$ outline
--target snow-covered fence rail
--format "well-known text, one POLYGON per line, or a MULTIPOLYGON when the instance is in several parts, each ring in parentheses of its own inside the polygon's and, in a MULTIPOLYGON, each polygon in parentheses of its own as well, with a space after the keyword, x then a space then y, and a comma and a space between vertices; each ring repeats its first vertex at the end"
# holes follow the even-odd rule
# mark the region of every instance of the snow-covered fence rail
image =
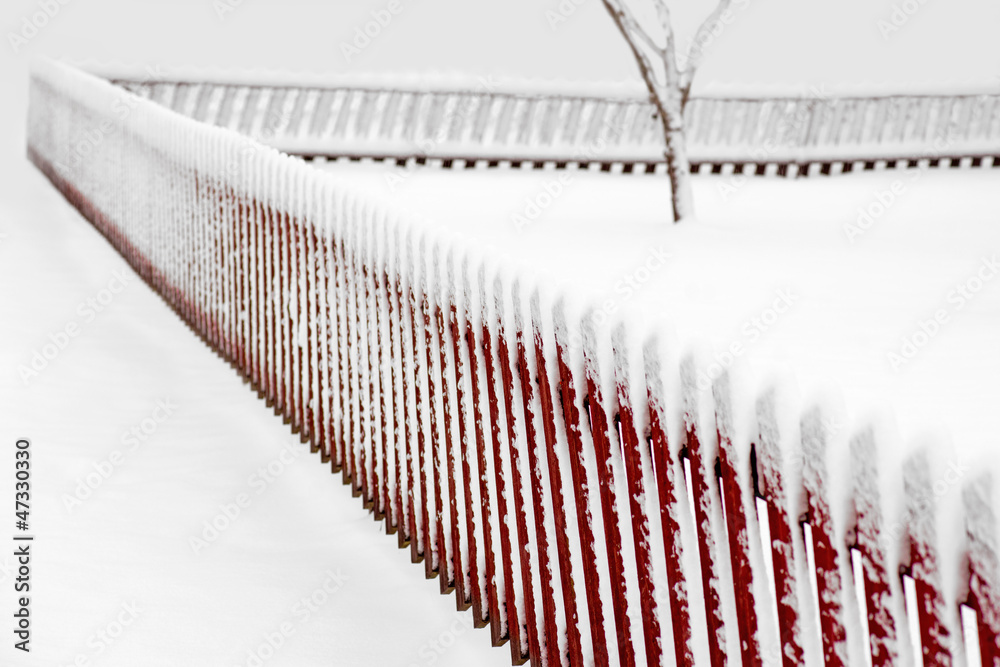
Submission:
MULTIPOLYGON (((652 107, 642 95, 611 95, 582 90, 552 93, 537 85, 523 90, 484 81, 464 88, 444 85, 431 89, 399 81, 395 87, 349 83, 326 87, 116 79, 119 84, 197 120, 240 131, 288 153, 306 156, 343 157, 429 161, 447 166, 476 164, 557 165, 598 165, 635 172, 652 171, 663 164, 661 132, 652 107)), ((797 174, 837 172, 893 166, 916 166, 923 161, 934 166, 991 166, 1000 159, 1000 95, 992 93, 905 94, 837 97, 819 89, 793 96, 757 97, 694 97, 687 108, 691 160, 696 170, 797 174)))
POLYGON ((1000 665, 1000 595, 995 491, 990 473, 940 459, 938 450, 888 447, 886 431, 862 425, 847 439, 818 406, 800 412, 778 387, 756 393, 723 373, 710 388, 699 386, 700 364, 634 327, 599 328, 568 296, 553 295, 462 241, 438 239, 422 222, 402 219, 345 188, 335 177, 230 131, 195 121, 65 65, 41 63, 32 74, 28 137, 30 158, 205 342, 227 359, 353 489, 410 552, 481 626, 489 624, 494 644, 509 641, 513 661, 543 665, 910 665, 1000 665))

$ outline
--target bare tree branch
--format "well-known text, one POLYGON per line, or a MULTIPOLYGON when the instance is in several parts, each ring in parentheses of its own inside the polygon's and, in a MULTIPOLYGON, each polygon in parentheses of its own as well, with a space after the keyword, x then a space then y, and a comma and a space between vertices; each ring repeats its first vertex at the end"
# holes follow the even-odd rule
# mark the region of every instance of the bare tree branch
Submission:
POLYGON ((623 0, 602 0, 633 53, 645 81, 650 90, 652 100, 660 112, 666 114, 673 102, 680 102, 682 98, 679 88, 680 76, 677 68, 674 36, 669 9, 664 0, 655 0, 658 17, 662 25, 665 37, 665 45, 661 47, 655 44, 647 32, 643 30, 623 0), (637 35, 658 56, 663 68, 663 82, 657 81, 656 71, 648 55, 639 47, 632 35, 637 35))
POLYGON ((630 41, 630 35, 633 35, 639 39, 654 53, 662 57, 664 49, 655 43, 651 36, 643 29, 627 7, 621 0, 606 0, 604 4, 611 14, 626 40, 630 41))
MULTIPOLYGON (((694 211, 684 125, 684 107, 688 89, 681 89, 682 75, 678 69, 675 38, 667 0, 649 0, 663 31, 664 43, 660 47, 634 16, 624 0, 601 0, 633 54, 663 129, 667 172, 670 183, 672 212, 675 221, 693 217, 694 211), (663 82, 657 81, 657 72, 653 64, 662 66, 663 82), (659 58, 655 64, 653 57, 659 58)), ((731 0, 720 0, 720 4, 727 8, 731 0)), ((715 10, 720 15, 724 8, 715 10)), ((706 25, 712 25, 711 19, 706 25)))
POLYGON ((655 0, 657 15, 665 35, 665 46, 661 54, 667 82, 667 87, 671 92, 679 86, 681 76, 677 65, 675 39, 673 28, 671 13, 666 0, 655 0))
MULTIPOLYGON (((638 46, 632 36, 629 25, 635 25, 638 29, 638 23, 619 0, 602 0, 609 13, 636 59, 641 74, 650 92, 651 100, 658 109, 663 105, 659 97, 659 92, 662 87, 656 80, 654 68, 647 55, 638 46)), ((648 35, 641 28, 637 31, 651 41, 648 35)), ((655 50, 660 53, 659 47, 655 50)))
MULTIPOLYGON (((694 76, 704 56, 704 48, 712 32, 721 19, 722 15, 727 11, 732 4, 732 0, 720 0, 714 11, 703 22, 695 34, 694 39, 689 50, 686 64, 680 80, 680 87, 682 98, 682 105, 686 104, 690 91, 694 76)), ((656 0, 661 4, 666 0, 656 0)))
MULTIPOLYGON (((670 9, 665 0, 655 0, 655 4, 657 12, 657 16, 664 31, 666 41, 664 51, 665 52, 664 59, 666 63, 668 56, 672 61, 675 56, 674 34, 670 9)), ((676 71, 676 62, 673 66, 676 71)))

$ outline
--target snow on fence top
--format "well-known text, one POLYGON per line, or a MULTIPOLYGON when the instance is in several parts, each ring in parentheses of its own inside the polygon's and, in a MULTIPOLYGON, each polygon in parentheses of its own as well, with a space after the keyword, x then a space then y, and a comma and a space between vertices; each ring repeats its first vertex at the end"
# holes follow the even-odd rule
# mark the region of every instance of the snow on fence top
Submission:
MULTIPOLYGON (((69 62, 75 67, 112 81, 151 82, 198 82, 225 85, 308 88, 371 88, 425 92, 460 92, 474 90, 488 82, 493 89, 521 96, 556 95, 571 97, 592 97, 648 99, 648 91, 640 79, 609 81, 534 78, 497 75, 479 76, 458 72, 310 72, 264 68, 244 69, 204 67, 162 67, 87 59, 69 62)), ((793 98, 814 96, 816 90, 837 98, 877 98, 891 96, 956 96, 1000 93, 1000 87, 994 79, 970 78, 963 80, 952 78, 948 84, 938 81, 843 81, 813 85, 800 83, 695 81, 695 96, 752 99, 793 98)))
MULTIPOLYGON (((167 80, 119 77, 113 80, 141 95, 200 121, 236 130, 293 154, 330 156, 615 163, 655 163, 663 160, 661 130, 646 96, 633 86, 542 85, 538 82, 511 83, 492 79, 418 79, 341 77, 318 84, 204 80, 167 80)), ((915 93, 850 94, 823 87, 757 92, 723 88, 693 97, 686 110, 692 163, 770 163, 804 165, 808 163, 991 157, 1000 154, 1000 94, 979 87, 939 94, 915 93)))
POLYGON ((883 424, 859 423, 845 433, 829 427, 825 404, 800 407, 783 384, 759 390, 727 372, 702 388, 699 359, 669 344, 669 332, 619 324, 609 331, 594 327, 587 303, 550 290, 468 240, 436 237, 423 221, 401 217, 337 178, 228 129, 196 121, 63 64, 36 64, 31 79, 28 152, 31 159, 209 345, 220 352, 353 488, 400 542, 481 625, 489 623, 494 644, 508 640, 513 660, 548 665, 911 665, 917 653, 925 666, 1000 664, 997 504, 991 471, 958 469, 934 446, 903 449, 883 424))

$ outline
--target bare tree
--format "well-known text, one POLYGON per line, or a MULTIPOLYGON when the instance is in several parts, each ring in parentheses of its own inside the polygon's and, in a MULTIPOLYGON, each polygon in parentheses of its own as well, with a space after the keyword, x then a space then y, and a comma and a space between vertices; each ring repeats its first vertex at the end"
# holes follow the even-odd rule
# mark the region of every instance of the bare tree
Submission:
POLYGON ((666 164, 671 186, 674 221, 678 221, 692 216, 694 211, 684 127, 684 114, 694 75, 704 56, 704 47, 712 38, 712 32, 728 10, 733 0, 721 0, 696 32, 682 70, 678 65, 673 27, 667 0, 632 0, 644 4, 659 25, 642 25, 624 0, 602 0, 633 53, 664 130, 666 164))

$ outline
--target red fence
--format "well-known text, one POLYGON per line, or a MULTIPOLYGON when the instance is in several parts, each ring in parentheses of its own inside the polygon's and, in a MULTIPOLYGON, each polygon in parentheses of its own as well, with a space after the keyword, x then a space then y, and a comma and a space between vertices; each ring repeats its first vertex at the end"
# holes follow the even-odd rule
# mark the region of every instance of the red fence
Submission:
POLYGON ((476 256, 472 248, 453 247, 344 190, 330 175, 225 130, 197 123, 65 66, 43 63, 33 73, 28 148, 31 159, 204 341, 230 362, 321 456, 445 591, 501 644, 508 640, 513 662, 541 665, 826 665, 965 664, 1000 665, 1000 595, 995 502, 990 474, 938 466, 938 452, 903 453, 882 443, 880 430, 864 426, 840 449, 820 407, 797 414, 780 391, 770 388, 745 405, 724 374, 708 392, 698 389, 696 362, 620 325, 608 336, 568 303, 476 256), (78 137, 101 136, 80 156, 78 137))

